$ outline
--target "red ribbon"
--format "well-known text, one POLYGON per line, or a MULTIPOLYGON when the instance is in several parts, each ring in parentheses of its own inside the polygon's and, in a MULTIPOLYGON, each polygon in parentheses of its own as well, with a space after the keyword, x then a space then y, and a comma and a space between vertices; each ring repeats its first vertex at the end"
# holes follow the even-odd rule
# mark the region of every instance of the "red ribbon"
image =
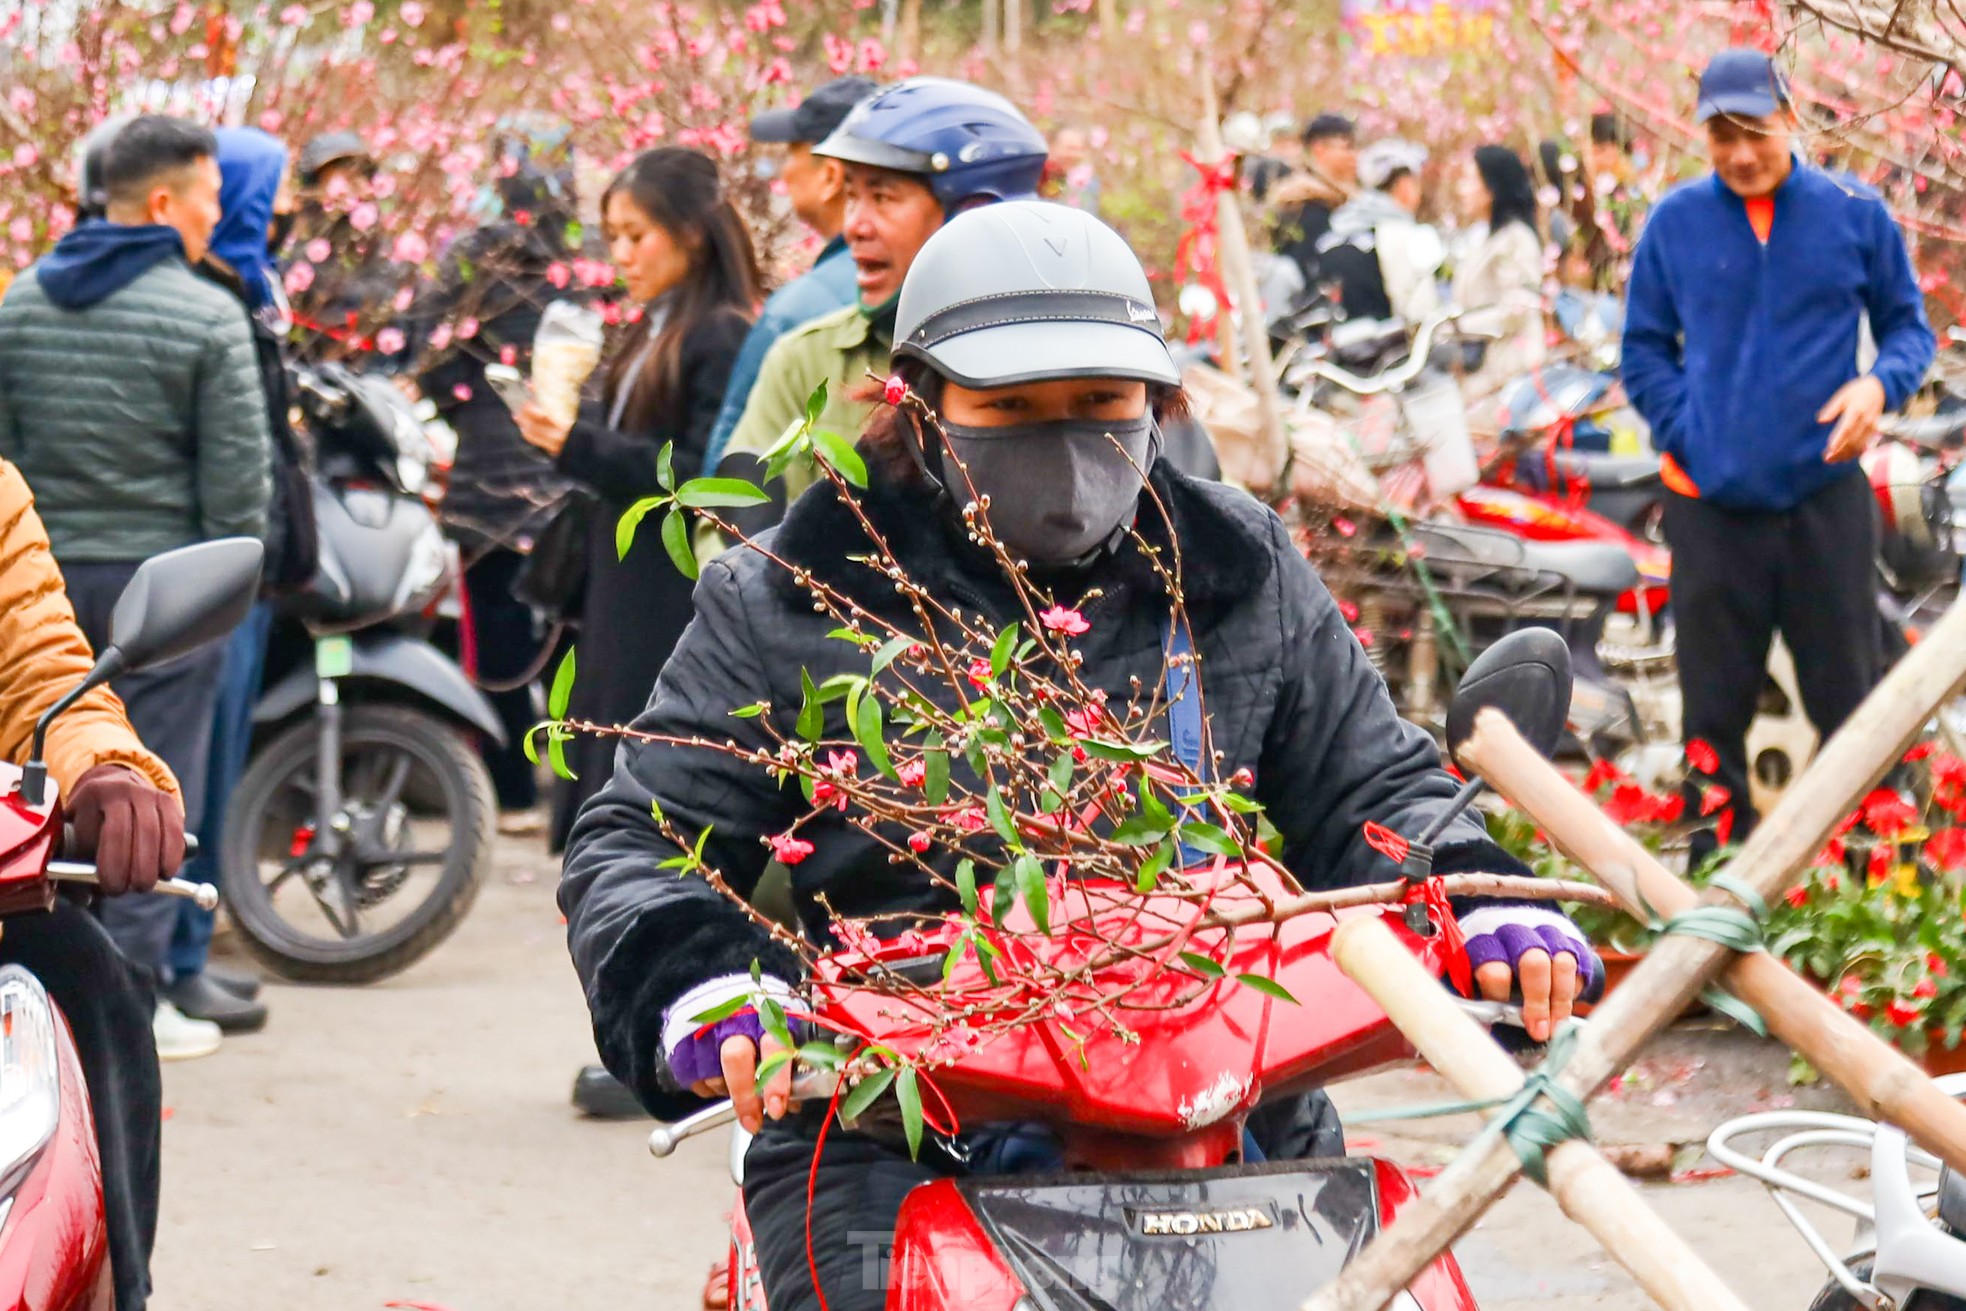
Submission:
MULTIPOLYGON (((1181 197, 1181 216, 1187 227, 1176 246, 1175 261, 1177 281, 1183 285, 1192 281, 1208 289, 1214 295, 1220 311, 1229 309, 1231 301, 1219 267, 1217 252, 1219 235, 1219 196, 1234 191, 1237 185, 1234 154, 1214 164, 1206 164, 1184 150, 1179 156, 1199 173, 1198 181, 1181 197)), ((1216 316, 1191 320, 1188 337, 1190 345, 1200 340, 1205 330, 1212 330, 1216 316)))
POLYGON ((1449 978, 1461 996, 1473 997, 1471 964, 1466 949, 1466 939, 1451 906, 1442 881, 1436 877, 1428 877, 1416 883, 1409 883, 1402 898, 1405 905, 1424 904, 1432 921, 1440 930, 1444 942, 1449 978))
POLYGON ((1368 846, 1383 855, 1397 865, 1404 865, 1411 848, 1409 841, 1390 829, 1375 822, 1367 822, 1363 827, 1363 836, 1368 846))

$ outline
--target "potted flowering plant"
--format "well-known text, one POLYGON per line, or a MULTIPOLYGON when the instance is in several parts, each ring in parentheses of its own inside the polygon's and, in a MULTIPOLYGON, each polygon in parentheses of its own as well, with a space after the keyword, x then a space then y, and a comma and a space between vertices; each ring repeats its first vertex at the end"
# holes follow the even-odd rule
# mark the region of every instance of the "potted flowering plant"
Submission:
MULTIPOLYGON (((1928 742, 1912 747, 1886 787, 1875 789, 1840 825, 1806 876, 1771 907, 1766 927, 1768 948, 1937 1074, 1966 1070, 1966 852, 1966 761, 1928 742)), ((1709 754, 1696 741, 1689 749, 1689 775, 1695 785, 1674 795, 1649 791, 1601 761, 1584 782, 1606 812, 1655 852, 1682 844, 1690 828, 1713 816, 1716 830, 1730 827, 1724 787, 1698 783, 1709 754), (1687 819, 1688 795, 1697 796, 1700 815, 1687 819)), ((1577 905, 1569 911, 1601 950, 1613 985, 1657 937, 1657 929, 1613 908, 1577 905)), ((1518 811, 1503 808, 1488 815, 1491 834, 1545 878, 1573 879, 1579 873, 1518 811)), ((1702 887, 1729 862, 1734 850, 1724 845, 1687 874, 1689 882, 1702 887)))

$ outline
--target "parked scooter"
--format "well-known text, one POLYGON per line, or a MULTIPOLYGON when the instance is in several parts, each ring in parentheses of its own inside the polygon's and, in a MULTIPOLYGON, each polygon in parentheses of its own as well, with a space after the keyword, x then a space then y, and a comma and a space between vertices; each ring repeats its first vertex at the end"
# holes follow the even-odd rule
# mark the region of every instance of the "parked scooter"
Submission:
POLYGON ((396 973, 430 952, 456 928, 474 900, 492 854, 496 817, 490 778, 474 744, 477 733, 503 742, 503 729, 491 705, 454 662, 428 641, 434 603, 453 583, 452 557, 437 518, 423 497, 432 462, 431 445, 408 399, 386 380, 328 364, 297 370, 299 406, 316 448, 315 504, 321 565, 306 591, 281 600, 269 650, 251 761, 229 807, 220 860, 226 906, 254 957, 285 978, 358 984, 396 973))
MULTIPOLYGON (((918 1186, 903 1200, 895 1233, 888 1305, 912 1308, 1166 1307, 1280 1311, 1300 1305, 1418 1195, 1410 1179, 1392 1162, 1366 1157, 1250 1164, 1244 1160, 1244 1121, 1259 1098, 1298 1092, 1412 1058, 1412 1050, 1380 1009, 1338 970, 1328 952, 1337 918, 1323 914, 1183 936, 1168 929, 1194 921, 1195 892, 1138 894, 1129 886, 1056 877, 1049 886, 1053 931, 1028 950, 1054 949, 1083 962, 1087 940, 1140 947, 1150 958, 1108 966, 1129 983, 1126 1041, 1097 1026, 1084 1037, 1069 1019, 1028 1020, 932 1070, 935 1103, 958 1122, 1014 1121, 1047 1125, 1060 1136, 1067 1175, 951 1178, 918 1186), (1228 971, 1266 974, 1306 1004, 1292 1005, 1224 979, 1198 979, 1173 958, 1178 946, 1228 971)), ((910 1056, 931 1044, 937 990, 968 1000, 991 995, 996 978, 974 953, 946 969, 959 929, 916 932, 823 958, 811 983, 810 1010, 846 1053, 877 1045, 910 1056)), ((1497 651, 1453 707, 1457 722, 1492 704, 1505 709, 1546 752, 1562 730, 1565 706, 1546 638, 1529 638, 1497 651), (1532 665, 1537 676, 1506 676, 1532 665)), ((1391 1305, 1404 1311, 1472 1311, 1476 1304, 1452 1255, 1443 1253, 1391 1305)), ((732 1311, 761 1311, 766 1306, 741 1190, 732 1214, 728 1304, 732 1311)), ((1370 907, 1340 914, 1376 915, 1437 974, 1445 971, 1442 926, 1408 909, 1370 907)), ((653 1131, 650 1152, 666 1158, 682 1140, 734 1121, 728 1101, 653 1131)), ((1221 915, 1259 894, 1199 865, 1184 875, 1221 915)), ((839 1075, 811 1073, 795 1079, 793 1098, 825 1105, 839 1088, 839 1075)), ((1482 1021, 1520 1023, 1520 1011, 1486 1002, 1462 1003, 1482 1021)), ((730 1164, 740 1191, 747 1134, 735 1131, 730 1164)), ((1268 869, 1247 871, 1272 899, 1285 891, 1268 869)), ((1031 928, 1021 903, 1005 927, 1031 928)), ((862 1123, 887 1125, 878 1100, 862 1123)), ((988 1026, 987 1003, 970 1024, 988 1026)))
MULTIPOLYGON (((35 975, 17 965, 0 966, 0 1200, 0 1306, 68 1311, 114 1311, 115 1300, 96 1134, 88 1088, 69 1026, 35 975)), ((23 768, 0 763, 0 924, 9 916, 46 911, 54 906, 57 882, 94 884, 95 866, 60 858, 64 840, 63 810, 43 761, 47 726, 83 693, 125 672, 160 664, 219 639, 246 615, 257 589, 263 548, 257 540, 233 538, 203 543, 149 559, 136 571, 113 612, 110 641, 83 682, 49 709, 37 724, 29 761, 23 768)), ((210 910, 219 900, 213 887, 172 879, 157 884, 156 892, 190 898, 210 910)))
MULTIPOLYGON (((1857 1117, 1817 1112, 1789 1111, 1752 1114, 1722 1123, 1709 1138, 1708 1151, 1719 1163, 1766 1186, 1775 1202, 1831 1276, 1810 1307, 1816 1311, 1966 1311, 1966 1181, 1909 1141, 1901 1129, 1857 1117), (1793 1154, 1828 1147, 1869 1152, 1870 1202, 1791 1171, 1786 1162, 1793 1154), (1849 1247, 1839 1250, 1795 1204, 1798 1197, 1853 1217, 1857 1231, 1849 1247), (1735 1146, 1736 1138, 1776 1134, 1775 1141, 1756 1157, 1735 1146)), ((1937 1078, 1937 1087, 1955 1098, 1966 1096, 1966 1074, 1937 1078)))

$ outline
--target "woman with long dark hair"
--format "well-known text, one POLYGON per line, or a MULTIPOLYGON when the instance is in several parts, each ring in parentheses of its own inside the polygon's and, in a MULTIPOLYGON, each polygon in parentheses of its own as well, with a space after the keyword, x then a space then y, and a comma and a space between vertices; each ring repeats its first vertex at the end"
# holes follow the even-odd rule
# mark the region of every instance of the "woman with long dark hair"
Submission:
MULTIPOLYGON (((625 557, 616 557, 615 530, 620 514, 638 499, 658 492, 658 455, 671 442, 677 482, 696 476, 757 297, 758 279, 754 250, 711 159, 695 150, 666 146, 642 153, 613 181, 603 196, 602 213, 611 256, 633 304, 633 320, 602 367, 600 396, 570 426, 533 403, 517 415, 524 439, 551 456, 558 470, 594 492, 599 502, 588 531, 587 572, 571 716, 604 723, 626 723, 640 713, 691 614, 692 583, 677 570, 653 531, 638 534, 625 557)), ((613 742, 584 737, 568 757, 578 777, 558 798, 553 828, 557 846, 581 803, 605 784, 611 770, 613 742)))
POLYGON ((1464 216, 1474 221, 1480 239, 1459 261, 1453 284, 1454 301, 1461 309, 1489 311, 1504 336, 1488 345, 1481 367, 1476 371, 1477 386, 1497 386, 1541 364, 1544 356, 1544 324, 1542 298, 1544 254, 1534 186, 1526 164, 1514 150, 1498 144, 1478 147, 1462 187, 1464 216))

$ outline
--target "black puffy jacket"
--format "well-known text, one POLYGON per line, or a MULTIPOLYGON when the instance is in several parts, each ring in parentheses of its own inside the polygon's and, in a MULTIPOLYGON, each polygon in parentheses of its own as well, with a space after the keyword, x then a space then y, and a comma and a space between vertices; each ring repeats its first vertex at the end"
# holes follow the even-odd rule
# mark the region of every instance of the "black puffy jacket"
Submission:
MULTIPOLYGON (((1368 819, 1413 836, 1455 791, 1429 735, 1398 718, 1386 689, 1330 597, 1274 513, 1241 491, 1181 476, 1162 461, 1151 474, 1181 546, 1188 609, 1213 736, 1224 775, 1247 766, 1255 775, 1254 793, 1284 837, 1283 861, 1308 889, 1392 879, 1397 870, 1362 839, 1368 819)), ((676 851, 651 823, 652 797, 684 833, 713 827, 705 857, 748 897, 768 862, 761 838, 781 832, 808 809, 796 787, 777 787, 765 771, 700 748, 628 743, 618 752, 613 780, 582 810, 568 844, 560 899, 604 1062, 661 1118, 672 1118, 697 1104, 659 1070, 662 1010, 691 985, 751 967, 796 981, 800 966, 703 880, 656 868, 676 851)), ((781 566, 742 546, 711 563, 694 593, 696 611, 635 728, 655 734, 708 736, 771 749, 756 719, 732 719, 731 709, 766 700, 789 738, 799 705, 802 667, 818 682, 838 672, 866 673, 867 656, 827 634, 835 628, 781 566)), ((953 909, 953 897, 890 860, 873 840, 830 812, 799 830, 817 849, 792 869, 794 903, 808 927, 825 925, 819 894, 842 916, 953 909)), ((909 575, 947 602, 1006 623, 1018 612, 996 568, 961 541, 919 488, 877 470, 862 503, 909 575)), ((1132 544, 1091 568, 1081 585, 1104 593, 1081 608, 1093 628, 1077 640, 1084 681, 1124 706, 1132 677, 1158 677, 1167 615, 1165 591, 1132 544)), ((867 538, 829 482, 805 494, 767 541, 780 556, 910 629, 892 585, 850 558, 867 538)), ((1473 819, 1459 819, 1441 841, 1437 869, 1520 871, 1473 819)), ((1140 525, 1149 542, 1166 534, 1158 512, 1143 509, 1140 525)), ((847 738, 841 703, 832 703, 826 736, 847 738)))

